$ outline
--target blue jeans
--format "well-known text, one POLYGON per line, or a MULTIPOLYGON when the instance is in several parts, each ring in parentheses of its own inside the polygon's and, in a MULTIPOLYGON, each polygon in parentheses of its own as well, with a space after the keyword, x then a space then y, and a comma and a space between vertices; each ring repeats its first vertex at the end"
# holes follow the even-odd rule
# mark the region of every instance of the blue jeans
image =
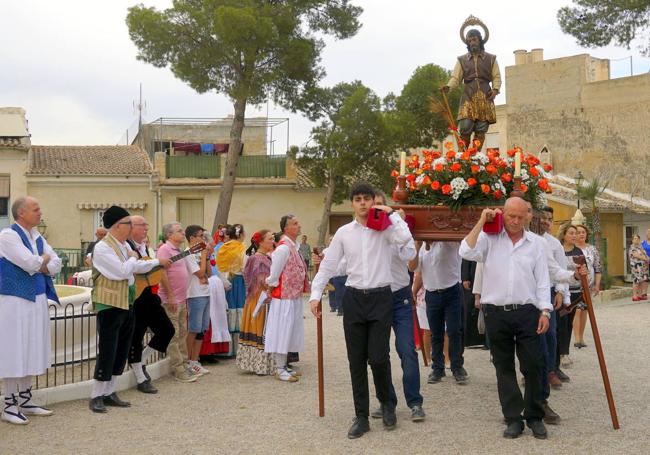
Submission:
POLYGON ((332 309, 338 310, 338 312, 343 312, 343 307, 342 302, 346 289, 345 284, 347 280, 347 276, 345 275, 343 276, 338 276, 334 277, 330 280, 335 289, 333 293, 334 302, 330 301, 330 305, 332 309))
MULTIPOLYGON (((557 342, 557 315, 556 311, 552 311, 549 321, 549 328, 546 333, 540 336, 542 348, 544 355, 544 374, 542 378, 542 391, 544 400, 548 400, 550 393, 550 385, 548 381, 548 374, 555 369, 557 342)), ((553 289, 551 292, 551 301, 554 305, 555 292, 553 289)))
POLYGON ((432 370, 441 373, 445 370, 443 351, 445 328, 449 339, 449 353, 452 372, 459 370, 463 365, 462 315, 463 311, 463 305, 460 283, 440 291, 426 291, 425 297, 428 323, 430 327, 432 340, 432 370))
MULTIPOLYGON (((402 374, 402 380, 406 403, 408 407, 412 407, 416 405, 421 406, 423 402, 423 398, 420 392, 420 381, 419 362, 414 341, 414 329, 411 288, 408 286, 393 293, 393 320, 392 325, 395 336, 395 347, 401 362, 402 374)), ((391 381, 390 390, 390 399, 394 406, 397 404, 397 395, 391 381)))

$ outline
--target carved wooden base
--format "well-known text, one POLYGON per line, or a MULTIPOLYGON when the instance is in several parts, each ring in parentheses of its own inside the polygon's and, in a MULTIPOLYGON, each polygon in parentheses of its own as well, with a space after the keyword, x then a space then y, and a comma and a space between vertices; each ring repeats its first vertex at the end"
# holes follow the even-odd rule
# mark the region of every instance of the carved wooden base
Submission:
POLYGON ((480 217, 481 213, 485 206, 467 206, 463 207, 457 211, 453 211, 449 207, 443 206, 409 205, 396 205, 392 208, 399 209, 403 209, 407 215, 411 215, 414 219, 413 236, 416 240, 455 241, 461 241, 469 232, 474 226, 480 217))

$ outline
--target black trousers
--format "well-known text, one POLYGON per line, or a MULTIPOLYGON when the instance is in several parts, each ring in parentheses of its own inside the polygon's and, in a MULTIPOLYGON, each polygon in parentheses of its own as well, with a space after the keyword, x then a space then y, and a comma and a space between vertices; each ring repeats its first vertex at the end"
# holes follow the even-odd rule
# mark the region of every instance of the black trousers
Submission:
POLYGON ((483 305, 486 327, 497 378, 498 392, 503 414, 508 423, 522 420, 522 410, 524 420, 541 420, 544 415, 541 399, 542 395, 542 376, 544 372, 543 353, 540 337, 536 332, 541 311, 533 305, 526 305, 512 311, 504 311, 493 305, 483 305), (523 397, 517 382, 514 357, 515 351, 519 360, 521 372, 525 379, 525 393, 523 397))
POLYGON ((135 315, 135 326, 128 358, 130 364, 141 362, 142 358, 143 344, 143 338, 148 328, 153 332, 153 336, 150 340, 148 344, 151 348, 162 353, 166 352, 168 346, 175 332, 173 325, 162 306, 159 296, 151 292, 150 288, 146 288, 138 299, 136 299, 133 306, 135 315))
POLYGON ((368 418, 369 414, 369 395, 367 366, 370 365, 373 375, 377 398, 385 405, 390 406, 391 371, 389 354, 390 350, 389 340, 393 315, 392 293, 389 286, 371 293, 347 287, 343 299, 343 322, 356 416, 368 418))
POLYGON ((133 306, 127 310, 116 308, 111 308, 102 310, 97 313, 98 349, 94 375, 94 379, 101 381, 107 381, 111 380, 112 376, 121 375, 125 367, 134 328, 134 315, 133 306))

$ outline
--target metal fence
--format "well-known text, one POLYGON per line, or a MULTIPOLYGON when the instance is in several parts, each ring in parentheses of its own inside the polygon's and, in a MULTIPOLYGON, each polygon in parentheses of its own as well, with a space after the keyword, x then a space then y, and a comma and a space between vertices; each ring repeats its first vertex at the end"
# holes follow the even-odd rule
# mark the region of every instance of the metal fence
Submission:
MULTIPOLYGON (((95 360, 97 356, 98 338, 96 326, 96 313, 92 311, 90 302, 60 305, 53 304, 49 305, 51 326, 52 351, 51 358, 51 367, 42 375, 36 377, 35 388, 44 388, 80 382, 92 379, 94 374, 95 360)), ((147 359, 142 360, 147 363, 154 363, 165 356, 157 352, 147 359)), ((151 334, 147 333, 144 341, 150 340, 151 334)))
POLYGON ((80 249, 76 249, 54 248, 54 250, 62 261, 62 265, 61 272, 55 276, 55 283, 60 284, 66 284, 69 278, 75 273, 80 271, 90 269, 84 264, 85 254, 85 250, 80 249))
MULTIPOLYGON (((222 160, 220 156, 166 156, 166 174, 167 178, 182 178, 217 179, 222 178, 222 160)), ((286 155, 243 155, 239 157, 236 173, 236 176, 242 178, 286 178, 286 155)))
POLYGON ((286 177, 286 155, 280 155, 276 156, 264 155, 257 156, 255 155, 244 155, 239 158, 237 167, 236 176, 243 178, 249 177, 270 178, 282 178, 286 177))

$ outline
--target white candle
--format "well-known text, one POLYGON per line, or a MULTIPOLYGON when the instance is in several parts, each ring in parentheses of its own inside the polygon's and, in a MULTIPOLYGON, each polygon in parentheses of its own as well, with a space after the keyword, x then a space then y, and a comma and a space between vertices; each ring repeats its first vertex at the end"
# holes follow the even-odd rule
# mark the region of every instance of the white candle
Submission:
POLYGON ((406 167, 406 152, 401 152, 400 157, 400 175, 405 175, 406 167))
POLYGON ((515 155, 515 164, 514 177, 520 177, 521 175, 521 155, 518 151, 515 155))

